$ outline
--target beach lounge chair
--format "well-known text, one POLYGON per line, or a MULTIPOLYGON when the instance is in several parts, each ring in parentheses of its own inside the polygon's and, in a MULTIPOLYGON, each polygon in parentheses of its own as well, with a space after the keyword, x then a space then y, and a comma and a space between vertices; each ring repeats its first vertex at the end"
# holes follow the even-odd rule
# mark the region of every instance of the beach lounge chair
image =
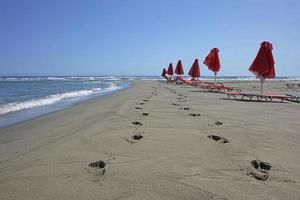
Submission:
POLYGON ((169 76, 165 76, 164 78, 166 79, 167 83, 174 83, 176 81, 169 76))
POLYGON ((215 92, 219 93, 230 92, 241 92, 241 90, 237 88, 227 87, 223 85, 225 84, 218 82, 215 84, 216 83, 206 82, 202 82, 196 86, 200 87, 199 88, 207 92, 215 92))
POLYGON ((178 77, 175 78, 175 84, 182 85, 183 83, 183 79, 182 78, 178 76, 178 77))
POLYGON ((197 83, 197 87, 198 87, 202 90, 208 92, 220 92, 221 88, 220 89, 220 85, 216 85, 208 82, 202 82, 198 84, 197 83))
POLYGON ((211 83, 201 81, 199 80, 186 80, 181 77, 179 77, 178 76, 177 81, 182 83, 183 84, 184 84, 192 86, 200 86, 200 85, 204 86, 205 83, 209 84, 211 83))
POLYGON ((232 91, 241 92, 241 89, 237 88, 230 87, 224 86, 224 84, 220 82, 216 83, 219 85, 217 85, 222 92, 228 92, 232 91))
POLYGON ((241 100, 246 100, 251 101, 255 100, 260 101, 272 102, 275 98, 276 99, 280 100, 280 102, 283 102, 283 100, 287 100, 290 101, 291 99, 291 97, 287 95, 275 94, 256 94, 250 93, 232 92, 224 92, 224 94, 226 94, 228 98, 228 99, 241 100))
POLYGON ((198 80, 186 80, 181 77, 177 77, 176 82, 178 82, 180 84, 184 84, 188 85, 195 86, 201 82, 198 80))
POLYGON ((287 96, 291 97, 291 101, 295 102, 300 103, 300 92, 290 92, 286 94, 287 96))
POLYGON ((232 91, 239 92, 242 90, 238 89, 224 86, 224 84, 220 82, 215 83, 217 84, 210 82, 205 82, 198 80, 185 80, 181 77, 178 77, 176 81, 179 84, 184 84, 192 86, 198 87, 202 90, 208 92, 230 92, 232 91))

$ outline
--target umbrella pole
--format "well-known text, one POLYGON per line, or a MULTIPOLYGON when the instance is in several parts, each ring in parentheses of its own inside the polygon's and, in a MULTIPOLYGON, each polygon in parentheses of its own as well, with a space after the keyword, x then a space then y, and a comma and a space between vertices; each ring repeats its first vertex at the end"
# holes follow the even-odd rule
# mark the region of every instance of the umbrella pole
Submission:
POLYGON ((261 89, 261 96, 263 93, 263 86, 265 79, 262 77, 260 77, 261 89))
POLYGON ((214 82, 216 86, 216 78, 217 72, 214 72, 214 77, 215 75, 214 79, 215 77, 215 82, 214 82))

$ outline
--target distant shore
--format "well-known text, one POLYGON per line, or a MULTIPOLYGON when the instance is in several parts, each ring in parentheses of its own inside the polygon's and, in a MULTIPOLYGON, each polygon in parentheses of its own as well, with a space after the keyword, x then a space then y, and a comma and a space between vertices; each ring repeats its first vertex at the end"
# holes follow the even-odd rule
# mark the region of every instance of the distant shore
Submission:
MULTIPOLYGON (((131 88, 84 102, 69 108, 42 116, 35 119, 0 129, 0 199, 250 199, 297 199, 300 195, 300 144, 299 103, 287 102, 280 103, 250 102, 228 100, 224 94, 202 92, 194 87, 182 85, 169 84, 156 80, 136 80, 131 88), (260 160, 271 165, 268 180, 258 180, 251 172, 254 160, 260 160), (97 169, 92 167, 100 164, 90 164, 100 160, 106 165, 97 169), (222 139, 214 141, 217 135, 222 139)), ((298 85, 300 81, 287 81, 267 80, 264 86, 266 92, 284 94, 289 91, 299 91, 298 85), (289 83, 295 84, 295 88, 287 88, 289 83)), ((259 92, 259 81, 224 81, 226 86, 237 87, 246 92, 259 92)))

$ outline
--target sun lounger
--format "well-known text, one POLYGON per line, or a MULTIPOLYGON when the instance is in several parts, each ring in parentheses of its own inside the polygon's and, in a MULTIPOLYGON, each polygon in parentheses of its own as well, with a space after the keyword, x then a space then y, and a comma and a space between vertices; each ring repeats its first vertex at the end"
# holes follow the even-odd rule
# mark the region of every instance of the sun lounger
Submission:
POLYGON ((198 80, 186 80, 181 77, 177 77, 177 78, 176 82, 183 84, 194 86, 195 86, 201 82, 198 80))
POLYGON ((240 92, 242 90, 238 89, 224 86, 223 84, 219 82, 215 84, 216 83, 206 82, 201 82, 201 83, 197 85, 201 89, 208 92, 234 92, 232 91, 236 92, 240 92))
POLYGON ((174 83, 176 81, 170 77, 166 77, 168 76, 164 77, 166 79, 167 83, 174 83))
POLYGON ((209 92, 219 92, 221 91, 221 87, 218 85, 211 84, 207 82, 203 82, 197 85, 197 86, 204 91, 209 92))
POLYGON ((283 94, 269 94, 265 93, 262 95, 263 97, 268 99, 268 101, 272 101, 273 99, 277 99, 281 100, 282 103, 284 99, 285 100, 290 101, 291 99, 291 97, 287 95, 283 94))
POLYGON ((285 100, 291 100, 291 97, 287 95, 275 94, 254 94, 250 93, 232 92, 224 92, 228 97, 229 99, 240 100, 244 100, 253 101, 251 100, 263 101, 270 102, 276 99, 280 100, 282 103, 284 99, 285 100))
POLYGON ((229 87, 223 85, 223 83, 219 82, 218 81, 218 85, 221 91, 224 92, 225 91, 226 92, 230 92, 234 91, 237 92, 241 92, 241 89, 237 88, 229 87))
POLYGON ((211 82, 205 82, 198 80, 185 80, 181 77, 177 77, 176 83, 179 84, 184 84, 192 86, 198 87, 204 91, 209 92, 229 92, 233 91, 238 92, 242 91, 240 89, 236 89, 231 87, 225 87, 223 83, 217 82, 216 84, 211 82))
POLYGON ((291 97, 291 101, 300 103, 300 92, 290 92, 286 94, 287 96, 291 97))

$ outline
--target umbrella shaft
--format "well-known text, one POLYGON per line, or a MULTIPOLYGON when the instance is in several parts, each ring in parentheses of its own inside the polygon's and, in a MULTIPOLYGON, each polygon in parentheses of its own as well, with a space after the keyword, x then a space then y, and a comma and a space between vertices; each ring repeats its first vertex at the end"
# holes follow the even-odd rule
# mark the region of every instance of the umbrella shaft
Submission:
POLYGON ((262 77, 260 77, 261 89, 261 96, 263 92, 263 86, 265 79, 262 77))
POLYGON ((214 74, 215 78, 214 76, 215 80, 215 86, 216 84, 216 77, 217 73, 215 71, 214 74))

